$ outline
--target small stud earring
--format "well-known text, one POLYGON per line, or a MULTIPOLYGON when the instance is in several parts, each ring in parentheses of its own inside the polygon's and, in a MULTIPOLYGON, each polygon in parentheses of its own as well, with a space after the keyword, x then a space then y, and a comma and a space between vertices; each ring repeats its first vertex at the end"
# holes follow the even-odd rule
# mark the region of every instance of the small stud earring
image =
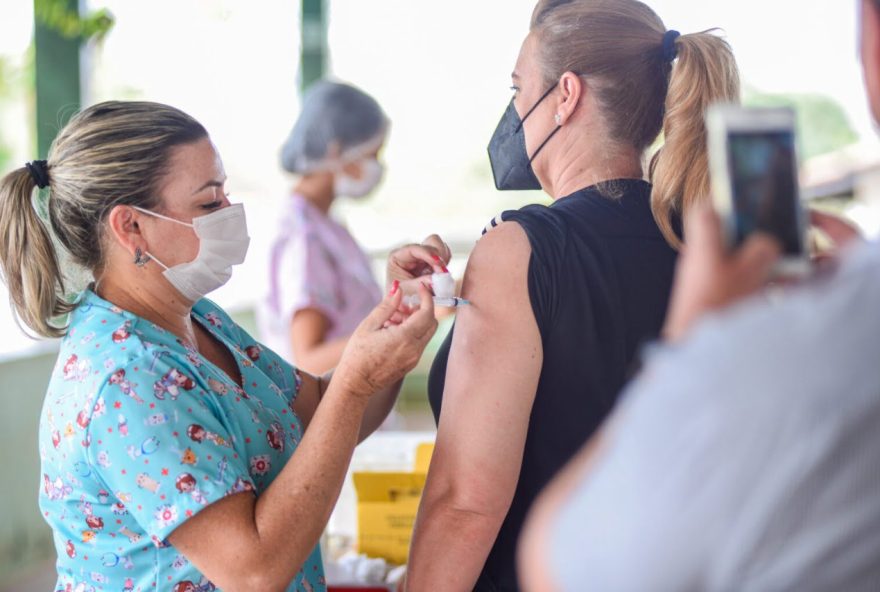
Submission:
POLYGON ((561 125, 561 116, 558 112, 554 117, 554 122, 555 120, 556 125, 561 125))
POLYGON ((145 265, 150 259, 149 255, 144 255, 140 248, 136 248, 135 252, 134 263, 137 267, 144 267, 145 265))

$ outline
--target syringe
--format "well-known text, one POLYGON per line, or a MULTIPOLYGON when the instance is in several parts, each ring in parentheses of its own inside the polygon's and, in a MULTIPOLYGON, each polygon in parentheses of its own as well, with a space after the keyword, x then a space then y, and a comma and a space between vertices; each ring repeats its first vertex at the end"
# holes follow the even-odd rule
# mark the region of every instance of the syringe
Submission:
POLYGON ((470 304, 470 301, 463 298, 457 297, 438 297, 434 296, 433 299, 435 305, 443 307, 457 307, 470 304))

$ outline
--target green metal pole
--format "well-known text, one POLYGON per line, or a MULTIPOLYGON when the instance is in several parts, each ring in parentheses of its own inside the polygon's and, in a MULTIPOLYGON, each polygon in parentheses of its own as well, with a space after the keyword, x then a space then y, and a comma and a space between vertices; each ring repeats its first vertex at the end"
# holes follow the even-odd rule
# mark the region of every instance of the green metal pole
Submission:
MULTIPOLYGON (((67 39, 44 25, 39 18, 35 18, 35 31, 34 35, 35 51, 37 150, 37 158, 45 158, 51 143, 58 132, 68 120, 81 106, 80 58, 80 43, 78 39, 67 39)), ((78 0, 64 0, 68 9, 75 12, 79 9, 78 0)), ((35 14, 38 4, 42 4, 43 0, 34 0, 35 14)))
POLYGON ((324 76, 326 68, 327 48, 327 14, 324 0, 302 0, 301 39, 300 82, 300 92, 304 91, 314 82, 324 76))

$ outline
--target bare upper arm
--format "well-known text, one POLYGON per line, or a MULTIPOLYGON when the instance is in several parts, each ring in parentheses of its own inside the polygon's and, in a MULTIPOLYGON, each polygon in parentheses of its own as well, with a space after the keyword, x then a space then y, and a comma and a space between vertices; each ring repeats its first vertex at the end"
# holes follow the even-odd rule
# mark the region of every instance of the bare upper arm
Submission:
POLYGON ((293 404, 293 410, 301 422, 304 430, 307 428, 315 412, 323 394, 327 387, 331 373, 318 377, 305 372, 300 372, 301 382, 298 393, 293 404))
POLYGON ((518 479, 529 419, 543 361, 541 338, 532 310, 528 290, 528 269, 531 250, 526 234, 517 223, 505 223, 488 233, 480 240, 470 258, 463 282, 462 293, 472 304, 459 310, 449 358, 435 453, 429 480, 434 482, 434 487, 452 494, 457 501, 476 511, 508 508, 518 479))
POLYGON ((290 338, 294 357, 299 358, 303 353, 324 342, 331 323, 327 315, 318 308, 308 307, 296 311, 291 319, 290 330, 290 338))
POLYGON ((170 543, 203 573, 209 575, 219 586, 227 586, 221 574, 227 574, 228 566, 237 564, 243 543, 245 547, 255 547, 260 539, 254 527, 253 517, 256 498, 252 492, 242 492, 222 498, 211 504, 176 528, 167 538, 170 543))
MULTIPOLYGON (((305 308, 296 311, 291 319, 290 332, 291 345, 294 359, 304 363, 308 366, 308 354, 314 348, 321 345, 325 338, 330 326, 330 321, 324 313, 316 308, 305 308)), ((303 379, 299 392, 293 406, 294 411, 300 419, 303 425, 303 429, 306 429, 316 409, 321 397, 323 385, 318 377, 309 373, 301 372, 303 379)))

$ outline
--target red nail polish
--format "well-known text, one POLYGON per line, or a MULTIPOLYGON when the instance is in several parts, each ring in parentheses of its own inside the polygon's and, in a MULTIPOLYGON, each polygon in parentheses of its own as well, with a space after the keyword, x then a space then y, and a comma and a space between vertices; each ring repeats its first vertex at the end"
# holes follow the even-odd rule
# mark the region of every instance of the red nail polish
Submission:
POLYGON ((432 259, 437 262, 439 263, 441 260, 439 256, 435 254, 431 254, 432 259))
POLYGON ((441 268, 444 274, 445 273, 449 273, 448 268, 444 265, 441 264, 441 268))
POLYGON ((392 284, 391 288, 389 292, 389 295, 393 295, 398 291, 399 287, 399 282, 398 280, 394 280, 392 284))

